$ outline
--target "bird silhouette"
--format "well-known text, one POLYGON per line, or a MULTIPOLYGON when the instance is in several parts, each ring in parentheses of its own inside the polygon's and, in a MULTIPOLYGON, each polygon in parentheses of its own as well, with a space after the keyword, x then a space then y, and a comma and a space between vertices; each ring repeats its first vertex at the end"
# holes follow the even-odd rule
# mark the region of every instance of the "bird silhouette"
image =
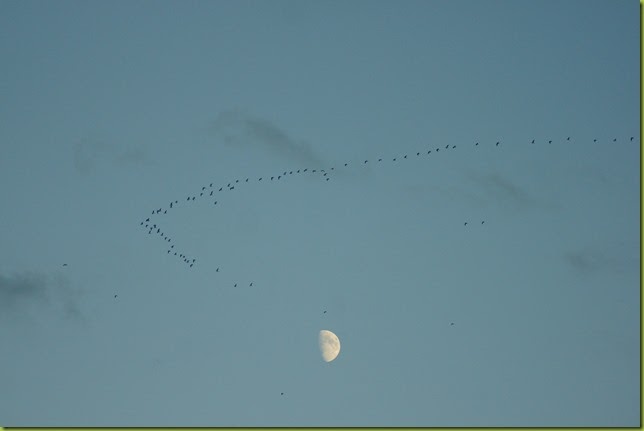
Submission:
POLYGON ((204 185, 202 188, 202 191, 206 189, 206 188, 204 185))
POLYGON ((220 187, 219 189, 220 193, 223 189, 223 187, 220 187))
POLYGON ((149 222, 151 220, 148 218, 147 217, 146 222, 149 222))
POLYGON ((597 142, 597 139, 593 139, 593 142, 597 142))
POLYGON ((534 138, 531 142, 533 145, 535 142, 534 138))
POLYGON ((253 282, 252 281, 249 285, 251 288, 253 286, 253 282))
POLYGON ((496 146, 499 146, 500 142, 497 141, 496 144, 496 146))
POLYGON ((219 268, 216 268, 216 272, 219 272, 219 268))
POLYGON ((212 188, 213 184, 214 183, 210 183, 209 187, 212 188))
POLYGON ((235 282, 234 287, 237 287, 237 284, 235 282))
POLYGON ((548 143, 551 144, 552 142, 552 140, 549 140, 548 143))
POLYGON ((68 264, 65 263, 61 266, 65 267, 69 265, 68 264))
POLYGON ((468 223, 466 222, 465 221, 464 226, 467 226, 468 223))
POLYGON ((634 139, 634 137, 630 137, 630 141, 633 141, 634 139))
POLYGON ((570 141, 570 137, 566 137, 568 138, 565 140, 570 141))

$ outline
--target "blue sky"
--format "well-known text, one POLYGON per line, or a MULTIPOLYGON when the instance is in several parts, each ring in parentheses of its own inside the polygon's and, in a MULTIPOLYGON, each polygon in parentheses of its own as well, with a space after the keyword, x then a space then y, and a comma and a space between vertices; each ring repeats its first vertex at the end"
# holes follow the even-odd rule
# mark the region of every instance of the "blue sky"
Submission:
POLYGON ((607 1, 228 1, 0 2, 0 197, 0 341, 5 347, 0 373, 0 425, 12 426, 640 426, 640 271, 639 2, 607 1), (320 329, 335 331, 343 346, 337 360, 326 364, 320 357, 316 338, 320 329), (148 217, 170 242, 140 226, 148 217), (196 260, 192 268, 173 255, 174 250, 196 260))

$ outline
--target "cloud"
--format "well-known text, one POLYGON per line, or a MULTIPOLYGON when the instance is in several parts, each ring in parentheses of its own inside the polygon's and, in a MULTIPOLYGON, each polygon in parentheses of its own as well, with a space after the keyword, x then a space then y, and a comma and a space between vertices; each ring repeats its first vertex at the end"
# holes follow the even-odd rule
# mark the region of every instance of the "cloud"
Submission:
POLYGON ((143 163, 148 159, 147 154, 142 147, 124 148, 119 148, 113 145, 109 145, 100 140, 89 138, 83 138, 74 145, 73 153, 74 165, 79 173, 86 175, 96 170, 97 166, 103 163, 111 163, 115 165, 137 165, 143 163))
POLYGON ((232 146, 255 146, 272 152, 278 156, 302 163, 308 167, 324 167, 323 159, 314 151, 312 147, 303 141, 296 140, 284 131, 267 120, 251 116, 243 111, 235 110, 229 110, 219 114, 212 124, 212 131, 218 136, 222 138, 225 144, 232 146))
POLYGON ((0 310, 2 315, 23 315, 25 311, 33 307, 58 308, 64 317, 84 319, 76 300, 77 292, 72 289, 67 281, 62 276, 48 276, 44 274, 35 272, 25 272, 9 276, 0 274, 0 310))
POLYGON ((563 259, 566 264, 577 273, 585 275, 606 271, 618 272, 629 268, 636 268, 639 264, 639 259, 634 247, 630 247, 622 245, 617 244, 599 245, 592 247, 588 246, 583 248, 563 253, 563 259))
POLYGON ((479 189, 486 195, 486 199, 493 199, 502 204, 511 207, 516 210, 524 210, 538 205, 537 200, 533 197, 526 190, 515 184, 510 180, 497 173, 469 173, 469 179, 474 182, 479 189))

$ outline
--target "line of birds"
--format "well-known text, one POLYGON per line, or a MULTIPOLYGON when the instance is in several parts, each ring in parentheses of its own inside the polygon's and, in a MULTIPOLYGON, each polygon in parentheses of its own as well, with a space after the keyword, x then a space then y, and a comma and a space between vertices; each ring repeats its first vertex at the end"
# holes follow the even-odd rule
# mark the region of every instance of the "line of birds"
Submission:
MULTIPOLYGON (((290 176, 304 174, 316 174, 328 182, 336 170, 336 166, 325 169, 309 169, 309 168, 289 170, 277 174, 252 178, 238 179, 229 182, 224 186, 217 187, 212 182, 207 185, 202 186, 198 194, 187 196, 184 202, 192 202, 199 198, 212 199, 213 205, 218 205, 217 194, 222 192, 235 190, 235 186, 239 186, 251 182, 262 182, 279 181, 290 176)), ((179 199, 170 202, 167 206, 152 210, 152 216, 140 222, 140 226, 146 229, 149 235, 158 235, 168 246, 166 254, 178 257, 191 268, 197 263, 197 259, 175 249, 174 240, 166 234, 161 228, 158 221, 154 223, 154 216, 163 215, 176 208, 181 204, 179 199)), ((442 147, 437 147, 409 153, 390 158, 392 162, 402 161, 414 157, 426 156, 442 151, 456 149, 456 145, 446 145, 442 147)), ((553 143, 552 139, 540 141, 533 139, 528 142, 532 145, 542 142, 549 144, 553 143)), ((501 141, 496 141, 490 144, 497 148, 502 145, 501 141)), ((366 165, 371 161, 368 159, 358 162, 358 165, 366 165)), ((346 162, 340 165, 345 168, 355 164, 346 162)), ((479 140, 472 145, 478 147, 483 145, 479 140)), ((376 158, 377 163, 385 162, 385 158, 376 158)), ((561 142, 570 142, 572 138, 568 136, 561 142)), ((631 136, 627 141, 632 142, 635 138, 631 136)), ((611 142, 617 142, 618 138, 613 138, 611 142)), ((597 143, 598 139, 594 138, 592 142, 597 143)), ((469 225, 466 220, 464 226, 469 225)), ((219 273, 219 268, 215 271, 219 273)), ((481 224, 485 223, 484 219, 481 224)))

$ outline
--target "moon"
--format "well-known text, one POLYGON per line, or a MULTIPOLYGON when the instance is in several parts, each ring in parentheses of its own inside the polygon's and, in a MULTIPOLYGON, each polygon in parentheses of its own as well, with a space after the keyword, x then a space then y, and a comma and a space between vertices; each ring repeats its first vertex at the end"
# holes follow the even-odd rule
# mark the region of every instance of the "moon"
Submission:
POLYGON ((319 333, 319 345, 323 360, 326 362, 330 362, 334 360, 338 355, 340 351, 340 341, 338 337, 333 332, 326 330, 321 330, 319 333))

